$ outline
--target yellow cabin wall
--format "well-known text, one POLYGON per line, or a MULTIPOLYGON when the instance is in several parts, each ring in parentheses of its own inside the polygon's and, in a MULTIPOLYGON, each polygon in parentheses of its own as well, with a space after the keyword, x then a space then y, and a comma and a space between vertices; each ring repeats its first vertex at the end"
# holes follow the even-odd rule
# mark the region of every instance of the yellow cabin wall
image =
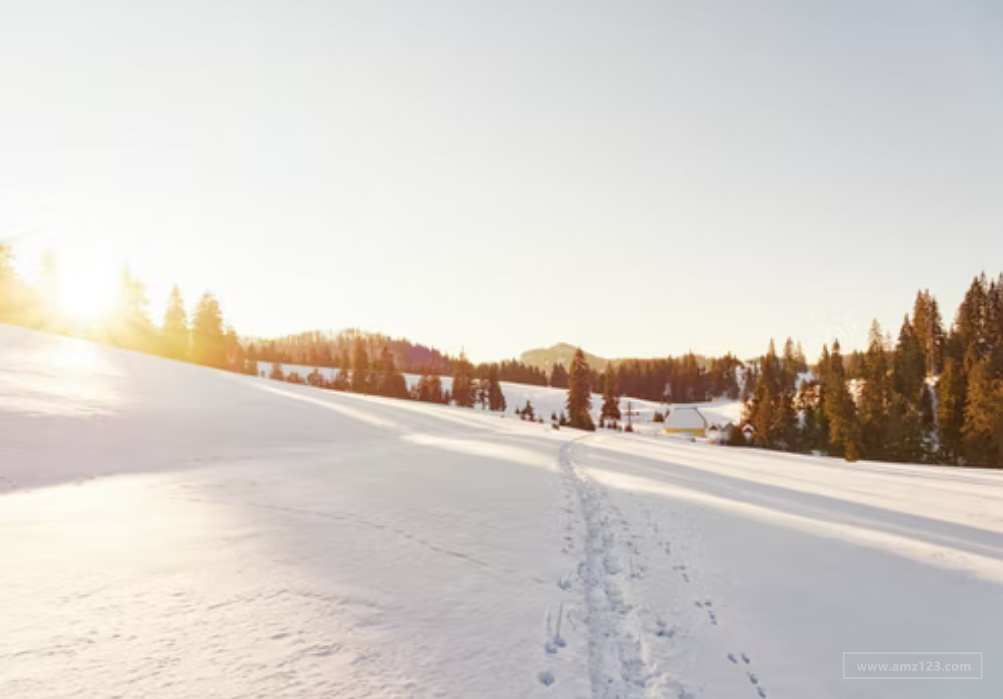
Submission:
POLYGON ((664 433, 667 434, 688 434, 686 435, 705 437, 706 435, 706 428, 664 428, 664 433))

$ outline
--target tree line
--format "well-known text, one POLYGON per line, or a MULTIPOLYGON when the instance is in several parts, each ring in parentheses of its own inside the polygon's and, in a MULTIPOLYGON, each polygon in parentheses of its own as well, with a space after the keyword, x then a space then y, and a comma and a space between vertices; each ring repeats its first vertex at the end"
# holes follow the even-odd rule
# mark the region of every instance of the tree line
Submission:
POLYGON ((620 395, 669 402, 698 402, 716 396, 741 397, 746 405, 741 431, 734 429, 732 441, 768 448, 882 460, 1003 467, 1003 275, 991 280, 983 273, 973 279, 949 327, 945 327, 936 299, 928 290, 918 291, 911 313, 906 314, 894 340, 874 321, 867 348, 844 357, 838 341, 826 346, 810 371, 800 345, 788 339, 779 354, 772 341, 765 355, 747 365, 731 354, 703 360, 692 353, 679 357, 621 360, 600 371, 589 367, 580 348, 568 368, 557 363, 549 373, 515 360, 474 365, 462 354, 454 358, 430 347, 355 329, 336 333, 304 333, 277 339, 243 341, 225 320, 216 296, 205 292, 189 315, 178 287, 171 291, 161 325, 152 321, 144 285, 126 270, 121 276, 115 312, 98 328, 84 328, 54 311, 50 298, 17 275, 12 248, 0 244, 0 321, 43 330, 78 335, 117 346, 227 370, 257 374, 257 361, 273 362, 273 378, 299 379, 283 376, 279 364, 290 363, 338 369, 335 380, 325 381, 317 370, 305 381, 337 390, 504 410, 502 380, 567 389, 567 413, 560 422, 584 429, 595 429, 590 409, 592 392, 604 395, 598 425, 617 424, 620 395), (412 389, 407 388, 404 371, 422 376, 412 389), (441 376, 452 376, 452 388, 445 391, 441 376))
MULTIPOLYGON (((936 299, 927 289, 917 293, 911 314, 906 314, 894 340, 874 321, 870 330, 868 347, 844 360, 838 340, 824 350, 812 374, 799 375, 786 351, 779 357, 772 344, 758 363, 760 368, 746 411, 745 423, 751 427, 753 445, 784 450, 827 453, 853 460, 862 459, 1003 467, 1003 275, 992 281, 983 273, 972 281, 949 327, 945 328, 936 299)), ((745 441, 740 432, 735 441, 745 441)))
POLYGON ((179 289, 175 285, 169 297, 162 323, 158 326, 151 318, 145 285, 126 269, 121 273, 113 309, 100 323, 82 323, 59 313, 50 295, 23 280, 16 272, 14 253, 10 246, 0 245, 0 321, 43 331, 76 336, 114 346, 196 363, 216 368, 253 373, 242 344, 232 326, 226 324, 217 298, 209 292, 202 295, 190 315, 186 311, 179 289))

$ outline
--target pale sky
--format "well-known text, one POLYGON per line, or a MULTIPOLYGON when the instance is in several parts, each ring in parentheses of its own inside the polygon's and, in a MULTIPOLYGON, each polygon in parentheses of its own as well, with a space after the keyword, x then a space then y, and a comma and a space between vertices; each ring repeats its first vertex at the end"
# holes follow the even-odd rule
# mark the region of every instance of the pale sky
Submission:
POLYGON ((974 273, 1003 269, 1003 2, 883 0, 684 2, 257 1, 0 0, 0 239, 13 243, 27 265, 46 247, 102 270, 127 263, 150 287, 157 321, 171 283, 179 283, 190 305, 205 288, 218 294, 227 318, 241 334, 260 335, 360 326, 490 360, 565 340, 604 356, 656 356, 686 352, 760 354, 771 337, 801 339, 813 360, 825 340, 862 346, 871 316, 896 331, 919 286, 931 288, 949 317, 974 273))

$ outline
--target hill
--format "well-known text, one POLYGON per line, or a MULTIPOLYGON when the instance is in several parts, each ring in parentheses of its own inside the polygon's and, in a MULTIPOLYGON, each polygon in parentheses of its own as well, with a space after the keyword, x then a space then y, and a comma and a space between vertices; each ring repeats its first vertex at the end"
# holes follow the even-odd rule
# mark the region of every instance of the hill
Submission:
MULTIPOLYGON (((904 696, 880 690, 893 683, 844 682, 839 677, 844 650, 977 649, 993 663, 1003 652, 1003 474, 970 469, 840 460, 643 435, 560 430, 482 411, 341 393, 246 376, 0 325, 0 619, 0 697, 13 699, 247 697, 278 699, 452 697, 566 699, 577 697, 799 697, 822 699, 904 696)), ((964 697, 999 697, 1001 680, 990 670, 964 697)), ((941 682, 914 682, 907 696, 922 699, 945 697, 941 682)), ((523 386, 540 404, 561 399, 559 391, 523 386)))
MULTIPOLYGON (((568 367, 577 349, 575 345, 564 343, 558 343, 550 347, 527 350, 520 355, 520 361, 528 365, 542 369, 549 373, 554 365, 559 363, 568 367)), ((646 359, 644 358, 624 357, 611 359, 592 354, 586 351, 585 355, 590 367, 601 371, 606 367, 607 363, 611 363, 615 366, 621 362, 633 359, 646 359)), ((705 355, 694 354, 697 364, 703 368, 707 368, 708 360, 705 355)))
MULTIPOLYGON (((521 353, 520 360, 525 364, 539 368, 549 373, 555 364, 561 364, 568 367, 578 347, 567 343, 559 343, 547 348, 532 349, 521 353)), ((585 352, 586 359, 592 368, 600 369, 605 367, 608 360, 599 356, 585 352)))

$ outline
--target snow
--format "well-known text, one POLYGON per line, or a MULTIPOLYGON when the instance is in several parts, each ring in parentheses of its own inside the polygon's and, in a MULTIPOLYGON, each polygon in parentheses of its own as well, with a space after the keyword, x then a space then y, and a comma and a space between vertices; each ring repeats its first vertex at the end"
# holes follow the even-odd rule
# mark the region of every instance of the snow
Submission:
MULTIPOLYGON (((741 401, 723 398, 697 403, 665 403, 624 396, 620 400, 620 408, 625 420, 630 406, 634 421, 651 423, 656 411, 664 414, 667 408, 684 407, 697 407, 711 423, 725 424, 729 422, 737 422, 741 419, 743 407, 741 401)), ((515 409, 522 409, 528 400, 532 403, 535 415, 549 421, 551 413, 558 415, 566 409, 567 389, 506 382, 500 383, 507 402, 506 413, 515 416, 515 409)), ((323 367, 319 368, 290 364, 281 364, 284 375, 296 374, 304 380, 316 369, 327 381, 332 381, 339 373, 338 369, 323 367)), ((594 419, 598 420, 602 404, 602 394, 592 394, 592 411, 594 419)), ((264 377, 270 376, 273 364, 267 362, 258 362, 258 374, 264 377)), ((413 389, 422 376, 414 374, 404 374, 409 389, 413 389)), ((444 375, 441 379, 443 390, 452 390, 452 378, 444 375)))
POLYGON ((665 428, 684 429, 702 429, 706 427, 706 423, 698 408, 694 407, 686 407, 680 406, 671 410, 669 415, 666 419, 665 424, 665 428))
MULTIPOLYGON (((558 430, 483 411, 351 395, 238 375, 0 326, 0 652, 0 696, 5 699, 323 697, 737 697, 742 698, 999 697, 1003 641, 1003 474, 954 468, 841 461, 668 439, 654 435, 558 430), (843 651, 982 651, 986 670, 983 681, 843 681, 843 651)), ((543 409, 552 389, 522 387, 543 409)))

